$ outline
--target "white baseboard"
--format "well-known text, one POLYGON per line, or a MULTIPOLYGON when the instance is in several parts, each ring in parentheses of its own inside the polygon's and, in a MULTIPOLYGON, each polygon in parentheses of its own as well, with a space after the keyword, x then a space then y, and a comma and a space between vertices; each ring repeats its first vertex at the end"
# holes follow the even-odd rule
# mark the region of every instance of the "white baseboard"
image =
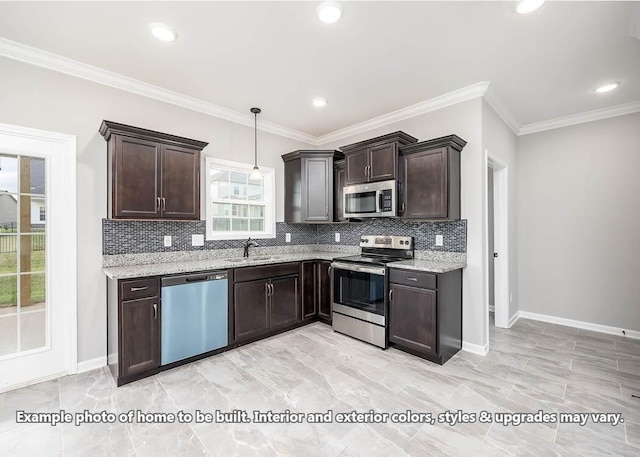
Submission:
POLYGON ((609 326, 559 317, 523 311, 519 311, 517 314, 521 318, 529 319, 556 324, 608 334, 616 335, 633 339, 640 339, 640 331, 630 330, 609 326))
POLYGON ((78 363, 77 368, 77 373, 81 373, 89 371, 103 367, 107 365, 107 356, 103 356, 92 359, 83 361, 78 363))
POLYGON ((522 312, 518 311, 510 318, 508 325, 509 328, 511 328, 518 320, 521 316, 521 313, 522 312))
POLYGON ((463 341, 462 346, 462 350, 479 355, 484 356, 488 353, 489 349, 488 344, 483 345, 483 346, 463 341))

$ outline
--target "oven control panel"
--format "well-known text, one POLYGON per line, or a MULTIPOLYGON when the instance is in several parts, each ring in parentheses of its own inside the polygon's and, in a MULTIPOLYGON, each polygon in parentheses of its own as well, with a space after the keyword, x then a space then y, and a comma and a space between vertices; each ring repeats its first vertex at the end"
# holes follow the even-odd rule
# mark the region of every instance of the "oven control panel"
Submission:
POLYGON ((393 236, 371 235, 363 235, 360 240, 360 247, 377 248, 385 248, 409 250, 413 249, 413 238, 409 236, 393 236))

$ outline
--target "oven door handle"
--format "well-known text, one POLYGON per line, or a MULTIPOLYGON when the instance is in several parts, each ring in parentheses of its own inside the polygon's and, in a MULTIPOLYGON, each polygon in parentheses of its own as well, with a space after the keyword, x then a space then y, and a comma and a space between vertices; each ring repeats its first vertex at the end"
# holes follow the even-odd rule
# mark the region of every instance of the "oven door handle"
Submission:
POLYGON ((343 270, 359 272, 374 274, 384 276, 386 275, 386 267, 373 267, 355 264, 339 262, 334 262, 330 266, 335 270, 343 270))

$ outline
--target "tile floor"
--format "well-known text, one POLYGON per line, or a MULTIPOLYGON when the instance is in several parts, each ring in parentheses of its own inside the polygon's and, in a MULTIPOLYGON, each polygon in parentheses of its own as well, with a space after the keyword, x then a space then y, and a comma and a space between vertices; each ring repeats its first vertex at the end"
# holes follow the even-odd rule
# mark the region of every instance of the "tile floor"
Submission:
POLYGON ((640 394, 640 341, 520 319, 511 330, 491 329, 491 352, 485 357, 461 352, 442 367, 393 349, 384 351, 333 332, 329 326, 317 323, 117 388, 105 368, 0 394, 0 448, 6 456, 87 456, 102 455, 125 456, 196 455, 231 456, 482 456, 524 455, 529 456, 636 456, 640 455, 640 399, 631 396, 640 394), (138 409, 152 413, 248 411, 299 412, 358 412, 400 413, 408 410, 436 415, 447 411, 479 412, 560 413, 609 412, 622 414, 625 422, 616 426, 605 424, 524 424, 512 427, 478 421, 456 425, 409 423, 331 423, 315 424, 240 423, 232 424, 200 423, 125 423, 72 425, 16 424, 16 409, 32 412, 82 411, 119 413, 138 409))

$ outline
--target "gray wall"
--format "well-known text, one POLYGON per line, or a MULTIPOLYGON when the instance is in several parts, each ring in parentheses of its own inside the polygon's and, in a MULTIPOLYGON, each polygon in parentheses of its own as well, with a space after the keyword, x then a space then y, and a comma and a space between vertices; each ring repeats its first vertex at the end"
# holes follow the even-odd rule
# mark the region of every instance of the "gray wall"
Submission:
POLYGON ((629 115, 523 136, 518 139, 518 243, 520 310, 640 331, 640 282, 638 277, 640 252, 640 113, 629 115))
MULTIPOLYGON (((487 156, 496 160, 507 167, 508 179, 508 223, 509 227, 508 234, 509 260, 509 293, 512 300, 509 306, 510 317, 514 316, 518 310, 518 230, 517 211, 518 207, 517 200, 517 162, 520 156, 516 154, 518 136, 514 133, 496 113, 486 100, 482 101, 482 144, 487 156)), ((486 193, 487 186, 484 187, 486 193)))
POLYGON ((463 343, 480 346, 484 346, 488 340, 488 315, 484 306, 486 291, 486 247, 484 241, 484 199, 486 195, 486 166, 483 157, 481 130, 482 98, 475 99, 369 131, 334 142, 322 145, 322 149, 337 147, 395 131, 401 130, 421 140, 426 140, 452 134, 456 134, 468 142, 461 154, 462 193, 461 198, 461 218, 467 220, 467 267, 463 273, 463 343))
MULTIPOLYGON (((105 119, 209 142, 204 154, 225 159, 253 163, 253 129, 136 95, 0 57, 0 122, 76 135, 77 141, 78 322, 78 352, 79 362, 106 355, 106 296, 105 277, 102 272, 102 220, 106 215, 107 188, 106 159, 106 143, 98 132, 101 121, 105 119)), ((277 220, 283 220, 284 208, 283 191, 284 187, 281 154, 300 148, 309 148, 309 145, 259 131, 259 164, 276 168, 277 220)))

